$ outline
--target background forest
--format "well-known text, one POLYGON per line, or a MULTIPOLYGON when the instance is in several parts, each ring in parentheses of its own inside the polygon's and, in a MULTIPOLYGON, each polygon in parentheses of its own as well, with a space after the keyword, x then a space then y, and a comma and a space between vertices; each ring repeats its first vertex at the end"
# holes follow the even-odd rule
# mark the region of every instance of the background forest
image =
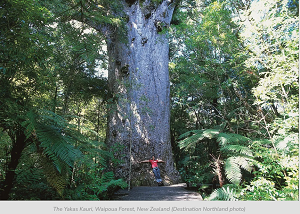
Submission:
MULTIPOLYGON (((299 0, 182 0, 176 7, 170 27, 166 30, 170 44, 171 129, 172 147, 177 169, 180 173, 182 181, 201 192, 205 200, 299 200, 299 110, 299 74, 299 0)), ((105 38, 87 25, 71 19, 72 11, 78 9, 78 14, 88 13, 100 22, 121 26, 125 20, 105 15, 107 6, 118 8, 118 1, 66 0, 5 0, 0 3, 0 189, 1 200, 109 200, 118 188, 127 188, 128 183, 121 179, 116 179, 108 167, 108 161, 120 163, 107 149, 105 142, 107 121, 107 112, 110 107, 110 99, 105 72, 108 68, 105 38), (103 13, 93 12, 100 8, 103 13), (85 7, 87 1, 91 8, 85 7)))

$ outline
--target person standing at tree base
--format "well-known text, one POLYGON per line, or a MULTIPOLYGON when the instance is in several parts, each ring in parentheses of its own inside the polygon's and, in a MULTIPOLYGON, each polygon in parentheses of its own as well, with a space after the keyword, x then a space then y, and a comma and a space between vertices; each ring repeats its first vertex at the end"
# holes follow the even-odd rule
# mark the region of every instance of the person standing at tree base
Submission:
POLYGON ((159 159, 155 159, 155 157, 153 154, 152 159, 148 160, 140 161, 140 163, 149 163, 147 162, 151 163, 151 166, 156 180, 159 186, 162 186, 163 184, 160 174, 160 170, 158 166, 158 163, 163 162, 161 163, 165 163, 165 161, 159 159))

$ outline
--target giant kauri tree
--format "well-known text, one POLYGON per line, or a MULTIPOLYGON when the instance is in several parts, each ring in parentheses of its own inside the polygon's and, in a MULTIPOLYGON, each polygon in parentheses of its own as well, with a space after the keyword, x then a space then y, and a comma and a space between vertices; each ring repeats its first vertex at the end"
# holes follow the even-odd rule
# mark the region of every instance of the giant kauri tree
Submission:
POLYGON ((81 9, 78 15, 72 15, 79 21, 84 22, 105 35, 107 45, 108 61, 108 81, 111 98, 111 105, 109 105, 108 126, 106 141, 114 156, 120 162, 111 164, 116 176, 130 181, 131 185, 152 185, 154 179, 148 166, 137 163, 154 155, 167 163, 161 165, 162 175, 166 183, 178 182, 179 176, 174 166, 170 137, 170 86, 168 69, 169 55, 169 47, 166 29, 170 24, 175 6, 180 2, 175 0, 125 0, 116 2, 112 1, 108 3, 98 1, 100 5, 93 5, 88 1, 78 5, 81 9), (96 21, 97 11, 111 17, 115 17, 122 21, 120 25, 116 21, 106 22, 96 21))

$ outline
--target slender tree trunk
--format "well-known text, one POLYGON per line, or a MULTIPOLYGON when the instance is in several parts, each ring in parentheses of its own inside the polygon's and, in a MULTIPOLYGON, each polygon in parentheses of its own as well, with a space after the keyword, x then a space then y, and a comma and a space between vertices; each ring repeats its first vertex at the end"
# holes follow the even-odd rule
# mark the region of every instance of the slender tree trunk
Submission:
POLYGON ((55 91, 55 93, 53 101, 53 106, 52 110, 55 114, 56 113, 57 101, 58 87, 59 86, 56 86, 55 91))
POLYGON ((25 146, 25 142, 26 138, 23 131, 21 130, 16 132, 16 138, 12 137, 13 145, 11 151, 11 159, 9 163, 8 164, 7 170, 5 175, 5 179, 3 182, 3 187, 0 191, 0 199, 3 200, 8 200, 9 198, 9 194, 13 186, 13 184, 15 176, 15 171, 19 162, 22 152, 25 146))
POLYGON ((145 185, 155 185, 154 178, 149 165, 137 163, 142 160, 150 159, 153 154, 158 158, 162 159, 167 162, 160 164, 161 174, 166 184, 178 182, 179 175, 174 166, 170 137, 170 88, 168 68, 169 54, 169 48, 167 36, 164 31, 170 23, 174 7, 173 1, 167 0, 161 1, 159 4, 149 0, 142 1, 126 1, 124 12, 128 15, 127 32, 127 37, 125 42, 115 37, 119 32, 112 33, 107 41, 109 60, 109 72, 108 77, 110 90, 114 104, 110 105, 108 121, 107 143, 114 156, 122 162, 115 164, 113 168, 116 176, 129 181, 132 186, 145 185))

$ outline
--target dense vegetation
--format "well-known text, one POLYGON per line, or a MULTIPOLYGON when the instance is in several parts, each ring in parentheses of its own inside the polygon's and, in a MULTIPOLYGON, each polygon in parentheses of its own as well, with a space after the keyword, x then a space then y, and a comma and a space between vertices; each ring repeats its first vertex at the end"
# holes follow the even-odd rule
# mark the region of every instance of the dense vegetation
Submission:
POLYGON ((48 6, 49 1, 20 0, 1 2, 1 66, 1 100, 0 124, 1 138, 1 163, 0 167, 1 195, 2 200, 8 198, 12 200, 62 199, 83 200, 92 200, 108 198, 114 188, 127 186, 123 181, 114 179, 114 175, 106 169, 108 159, 113 159, 112 155, 107 152, 104 142, 106 121, 105 117, 107 98, 107 80, 99 74, 99 68, 105 68, 106 56, 102 52, 104 37, 79 22, 62 20, 69 15, 58 6, 63 6, 62 2, 54 2, 48 6))
MULTIPOLYGON (((171 128, 173 152, 182 181, 200 190, 206 200, 298 200, 299 188, 298 102, 299 38, 299 6, 297 0, 244 0, 182 0, 177 7, 168 32, 170 43, 171 117, 171 128)), ((94 1, 66 1, 6 0, 0 3, 0 84, 0 189, 1 199, 20 200, 93 200, 110 199, 115 189, 127 187, 127 183, 114 177, 108 166, 108 162, 120 163, 107 149, 105 144, 107 113, 111 103, 107 88, 107 79, 100 72, 107 69, 107 59, 104 36, 81 22, 72 21, 71 10, 78 8, 77 17, 84 13, 103 23, 122 25, 123 20, 108 16, 107 6, 118 8, 114 1, 100 1, 94 6, 104 13, 95 15, 93 7, 87 8, 81 3, 94 1)))
POLYGON ((181 174, 186 182, 201 189, 207 200, 298 200, 299 191, 298 184, 299 169, 298 122, 299 116, 298 107, 298 41, 299 37, 298 20, 298 1, 260 1, 217 1, 196 3, 177 13, 176 20, 181 23, 172 29, 175 50, 170 65, 171 69, 172 95, 173 106, 172 111, 173 126, 172 131, 179 150, 175 153, 181 174))

